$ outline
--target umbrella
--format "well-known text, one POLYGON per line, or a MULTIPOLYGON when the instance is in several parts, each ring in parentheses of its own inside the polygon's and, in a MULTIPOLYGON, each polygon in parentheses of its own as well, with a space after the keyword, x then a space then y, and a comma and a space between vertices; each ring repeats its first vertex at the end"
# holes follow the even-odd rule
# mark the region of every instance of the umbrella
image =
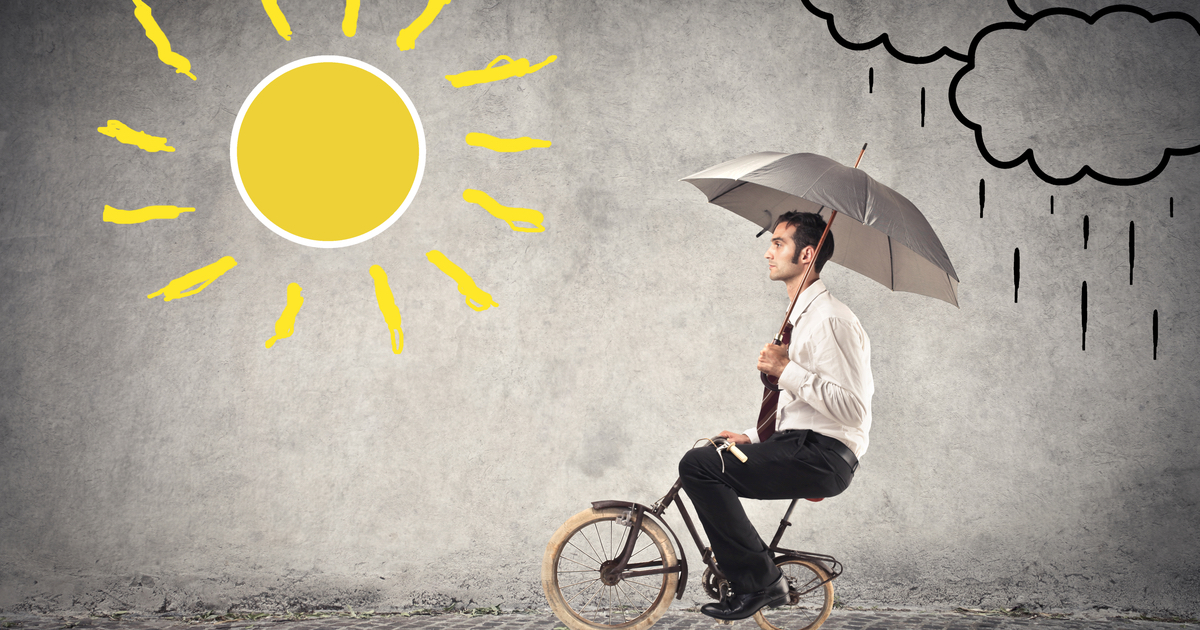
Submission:
POLYGON ((957 276, 943 246, 926 219, 911 201, 858 169, 843 165, 827 157, 810 153, 787 154, 775 152, 761 152, 728 161, 682 179, 704 192, 710 202, 730 210, 767 230, 772 229, 778 217, 789 211, 818 212, 828 221, 838 214, 854 220, 834 221, 829 228, 834 237, 835 249, 830 261, 858 272, 895 291, 911 292, 936 298, 957 306, 957 276))

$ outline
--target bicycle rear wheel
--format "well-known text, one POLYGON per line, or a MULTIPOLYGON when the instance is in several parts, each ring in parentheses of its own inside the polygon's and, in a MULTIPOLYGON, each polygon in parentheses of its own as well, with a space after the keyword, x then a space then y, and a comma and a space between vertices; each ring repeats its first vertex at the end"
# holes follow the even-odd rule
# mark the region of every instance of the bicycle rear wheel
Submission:
POLYGON ((789 597, 786 604, 777 608, 764 608, 753 616, 762 630, 817 630, 829 616, 833 602, 833 587, 828 574, 823 567, 811 561, 792 557, 784 557, 776 560, 776 564, 783 572, 789 587, 789 597))
MULTIPOLYGON (((604 577, 600 570, 620 555, 632 525, 623 521, 629 510, 618 508, 607 508, 602 510, 588 509, 573 516, 558 529, 547 545, 542 564, 542 584, 551 609, 564 624, 573 630, 646 630, 669 608, 679 578, 678 571, 654 575, 604 577)), ((674 549, 662 528, 649 518, 644 518, 630 564, 640 565, 636 570, 678 566, 674 549)))

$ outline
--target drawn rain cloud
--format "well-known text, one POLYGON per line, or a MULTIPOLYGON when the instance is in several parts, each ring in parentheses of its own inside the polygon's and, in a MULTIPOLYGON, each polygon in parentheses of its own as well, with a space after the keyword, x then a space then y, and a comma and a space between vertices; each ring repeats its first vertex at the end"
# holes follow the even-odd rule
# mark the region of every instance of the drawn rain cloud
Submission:
POLYGON ((950 106, 958 120, 974 131, 979 152, 996 168, 1012 168, 1025 163, 1043 181, 1060 186, 1074 183, 1086 176, 1112 185, 1135 185, 1151 180, 1165 169, 1171 157, 1200 152, 1200 22, 1173 0, 1142 0, 1120 5, 1092 0, 1050 2, 1033 0, 951 0, 934 5, 913 0, 881 0, 866 7, 850 0, 803 0, 810 11, 828 21, 831 34, 842 45, 859 51, 882 45, 896 58, 911 63, 931 63, 946 56, 966 63, 949 85, 950 106))
POLYGON ((842 46, 855 50, 863 50, 882 45, 897 59, 910 63, 928 63, 946 56, 965 62, 971 42, 984 28, 997 23, 1017 21, 1019 17, 1010 7, 1007 0, 946 0, 939 2, 924 0, 876 0, 872 2, 857 0, 803 0, 809 11, 826 20, 831 34, 842 46))
POLYGON ((1109 8, 1085 19, 1080 13, 1042 13, 1025 26, 999 25, 982 33, 972 46, 972 60, 952 81, 950 91, 952 109, 961 121, 975 130, 977 143, 985 158, 996 167, 1009 168, 1027 161, 1031 169, 1050 184, 1070 184, 1086 176, 1111 184, 1128 185, 1150 180, 1165 168, 1171 156, 1200 151, 1200 29, 1194 20, 1154 17, 1145 12, 1109 8))

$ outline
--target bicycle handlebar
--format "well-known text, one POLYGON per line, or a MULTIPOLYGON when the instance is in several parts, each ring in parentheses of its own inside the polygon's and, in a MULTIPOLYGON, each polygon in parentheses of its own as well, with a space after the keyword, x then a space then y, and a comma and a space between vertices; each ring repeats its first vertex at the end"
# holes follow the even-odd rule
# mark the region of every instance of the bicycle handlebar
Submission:
POLYGON ((746 463, 748 458, 746 456, 736 445, 736 444, 723 437, 716 437, 711 440, 718 451, 723 451, 727 450, 743 463, 746 463))

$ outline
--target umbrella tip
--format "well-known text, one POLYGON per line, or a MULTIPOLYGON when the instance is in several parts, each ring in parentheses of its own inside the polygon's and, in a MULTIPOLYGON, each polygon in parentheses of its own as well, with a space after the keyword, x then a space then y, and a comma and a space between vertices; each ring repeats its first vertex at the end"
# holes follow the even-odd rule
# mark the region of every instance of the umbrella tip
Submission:
POLYGON ((862 157, 865 153, 867 146, 865 142, 856 161, 854 167, 857 169, 862 157))

